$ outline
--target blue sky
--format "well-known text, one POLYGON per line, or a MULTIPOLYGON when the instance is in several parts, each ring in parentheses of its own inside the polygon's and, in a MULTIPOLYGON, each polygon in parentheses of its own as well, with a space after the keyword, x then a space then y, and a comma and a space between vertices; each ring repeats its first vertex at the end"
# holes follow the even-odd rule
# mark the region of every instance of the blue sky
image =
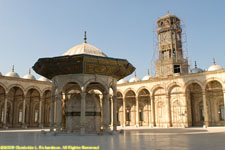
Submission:
MULTIPOLYGON (((44 57, 49 57, 60 56, 70 48, 83 42, 83 32, 87 30, 87 42, 102 50, 106 54, 111 57, 120 58, 124 58, 131 62, 137 69, 137 76, 141 78, 146 74, 151 62, 153 51, 153 25, 159 17, 165 16, 168 11, 184 21, 187 38, 187 46, 189 57, 192 62, 192 67, 194 61, 197 60, 198 66, 206 70, 212 63, 212 58, 215 57, 217 63, 225 68, 225 1, 221 0, 163 0, 74 0, 40 0, 36 1, 32 0, 0 0, 0 72, 3 74, 10 72, 13 64, 15 65, 15 70, 21 77, 28 73, 28 71, 39 58, 44 57)), ((32 71, 37 78, 39 76, 32 71)))

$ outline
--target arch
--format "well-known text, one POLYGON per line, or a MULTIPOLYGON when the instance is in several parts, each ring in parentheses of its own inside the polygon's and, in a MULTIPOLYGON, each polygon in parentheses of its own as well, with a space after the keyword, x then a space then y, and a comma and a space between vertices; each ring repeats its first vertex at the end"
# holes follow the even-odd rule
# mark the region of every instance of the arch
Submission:
POLYGON ((3 88, 5 93, 6 93, 7 88, 4 84, 0 82, 0 86, 3 88))
POLYGON ((46 91, 50 91, 51 93, 51 88, 49 87, 47 87, 41 90, 41 96, 43 96, 46 91))
POLYGON ((41 90, 36 86, 30 86, 26 88, 25 91, 25 95, 27 95, 27 94, 30 89, 34 89, 38 91, 41 96, 41 90))
POLYGON ((14 84, 10 85, 7 89, 7 94, 13 87, 17 87, 20 88, 23 92, 24 96, 25 94, 25 88, 19 84, 14 84))
POLYGON ((124 95, 123 94, 121 91, 117 91, 117 99, 118 97, 121 98, 118 96, 120 93, 122 99, 124 95), (119 93, 119 94, 118 95, 118 93, 119 93))
POLYGON ((136 97, 136 92, 133 88, 129 88, 125 90, 123 94, 125 96, 126 98, 126 96, 129 91, 133 91, 136 97))
MULTIPOLYGON (((83 84, 79 83, 81 82, 75 79, 65 79, 63 82, 62 86, 61 87, 63 90, 65 86, 69 83, 76 83, 81 89, 82 85, 83 84)), ((57 85, 56 83, 55 85, 57 85)))
POLYGON ((203 91, 204 88, 203 83, 201 81, 197 80, 192 80, 188 81, 186 84, 185 82, 184 89, 186 94, 187 92, 187 90, 188 86, 194 83, 198 84, 201 88, 203 91))
MULTIPOLYGON (((174 87, 181 87, 179 88, 183 89, 183 85, 179 83, 175 82, 173 82, 169 84, 166 89, 167 94, 169 95, 171 91, 174 87)), ((184 90, 181 91, 184 92, 184 90)))
POLYGON ((165 88, 164 88, 159 84, 158 84, 154 86, 153 87, 151 90, 152 95, 155 95, 155 92, 159 89, 164 89, 165 94, 166 93, 165 88))
POLYGON ((137 95, 139 95, 140 91, 143 91, 141 90, 146 89, 149 93, 150 95, 150 89, 148 87, 144 86, 140 87, 137 91, 137 95))
POLYGON ((100 79, 96 78, 92 79, 90 79, 83 84, 83 89, 85 92, 89 84, 90 86, 90 83, 94 83, 92 82, 98 83, 104 87, 107 93, 109 92, 109 87, 104 83, 105 82, 100 79))
POLYGON ((207 84, 212 81, 216 81, 220 83, 223 89, 225 89, 224 85, 222 80, 216 77, 213 77, 206 79, 204 83, 203 82, 204 88, 205 90, 207 85, 207 84))

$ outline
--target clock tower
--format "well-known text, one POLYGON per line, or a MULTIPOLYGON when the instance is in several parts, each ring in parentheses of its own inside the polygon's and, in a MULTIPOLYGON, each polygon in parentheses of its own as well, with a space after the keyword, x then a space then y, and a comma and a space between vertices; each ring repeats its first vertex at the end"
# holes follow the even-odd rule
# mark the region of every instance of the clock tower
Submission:
POLYGON ((180 19, 174 15, 172 15, 168 13, 167 15, 157 20, 157 32, 159 52, 158 58, 155 62, 155 66, 156 76, 165 76, 177 74, 188 74, 188 62, 187 60, 183 58, 182 39, 182 30, 181 26, 180 19))

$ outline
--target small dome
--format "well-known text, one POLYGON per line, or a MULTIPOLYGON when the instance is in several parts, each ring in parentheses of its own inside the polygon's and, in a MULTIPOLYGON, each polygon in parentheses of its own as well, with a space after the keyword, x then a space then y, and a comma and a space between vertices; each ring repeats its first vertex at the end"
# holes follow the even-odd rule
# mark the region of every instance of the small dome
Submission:
POLYGON ((125 79, 122 79, 118 81, 117 84, 122 84, 127 83, 129 82, 125 79))
POLYGON ((150 79, 152 76, 151 77, 148 69, 148 74, 142 78, 143 81, 150 80, 150 79))
POLYGON ((204 71, 202 69, 197 67, 197 64, 195 60, 195 69, 194 67, 191 71, 191 73, 200 73, 204 71))
POLYGON ((31 74, 31 70, 29 68, 29 73, 22 78, 26 79, 35 80, 37 79, 31 74))
POLYGON ((25 79, 36 80, 36 79, 32 74, 28 74, 23 77, 25 79))
POLYGON ((210 66, 207 71, 213 71, 222 70, 223 69, 220 65, 216 65, 215 58, 213 58, 213 65, 210 66))
POLYGON ((107 57, 107 55, 106 55, 100 50, 94 46, 89 44, 87 44, 86 39, 87 39, 86 37, 86 33, 85 31, 84 43, 78 45, 71 48, 65 53, 64 52, 63 56, 72 55, 86 54, 91 55, 105 57, 107 57))
POLYGON ((140 81, 140 79, 136 77, 136 73, 135 71, 135 76, 128 81, 131 82, 136 82, 140 81))
POLYGON ((41 77, 38 79, 39 81, 50 82, 50 80, 42 76, 43 77, 41 77))
POLYGON ((12 71, 13 72, 8 72, 5 76, 17 78, 19 78, 21 77, 17 74, 19 73, 14 72, 14 66, 13 64, 12 71))
POLYGON ((19 73, 14 72, 10 72, 5 75, 5 76, 17 78, 19 78, 21 77, 17 74, 19 73))

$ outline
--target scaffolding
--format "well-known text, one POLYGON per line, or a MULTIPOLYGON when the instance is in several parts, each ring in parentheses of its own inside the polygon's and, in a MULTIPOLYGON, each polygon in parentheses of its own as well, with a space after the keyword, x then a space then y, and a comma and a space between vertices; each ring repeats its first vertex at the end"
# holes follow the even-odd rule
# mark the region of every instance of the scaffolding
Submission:
MULTIPOLYGON (((181 35, 182 45, 183 56, 184 62, 184 66, 187 65, 188 65, 188 70, 190 73, 190 68, 192 68, 191 59, 188 54, 188 46, 186 30, 185 20, 183 17, 181 20, 181 26, 180 24, 182 31, 181 35), (189 64, 188 62, 190 62, 190 66, 189 64)), ((157 21, 154 21, 153 24, 153 53, 150 65, 151 73, 151 75, 155 75, 155 62, 159 57, 159 45, 157 29, 157 21)))

